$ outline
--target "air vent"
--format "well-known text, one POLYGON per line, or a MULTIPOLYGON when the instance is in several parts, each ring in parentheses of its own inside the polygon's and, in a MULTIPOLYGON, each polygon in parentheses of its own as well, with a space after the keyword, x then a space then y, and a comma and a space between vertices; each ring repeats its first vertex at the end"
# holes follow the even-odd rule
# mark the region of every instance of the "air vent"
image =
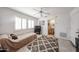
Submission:
POLYGON ((60 37, 67 37, 67 34, 62 32, 60 33, 60 37))

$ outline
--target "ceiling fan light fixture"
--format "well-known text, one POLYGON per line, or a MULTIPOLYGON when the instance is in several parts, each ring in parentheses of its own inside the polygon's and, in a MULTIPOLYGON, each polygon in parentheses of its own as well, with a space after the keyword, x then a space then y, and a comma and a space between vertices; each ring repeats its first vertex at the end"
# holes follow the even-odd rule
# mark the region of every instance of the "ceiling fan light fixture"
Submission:
POLYGON ((46 17, 50 14, 48 12, 47 14, 44 10, 43 12, 43 8, 40 8, 40 10, 34 9, 34 10, 39 12, 36 14, 35 15, 39 14, 41 18, 42 17, 46 17), (45 14, 45 15, 44 16, 44 14, 45 14))

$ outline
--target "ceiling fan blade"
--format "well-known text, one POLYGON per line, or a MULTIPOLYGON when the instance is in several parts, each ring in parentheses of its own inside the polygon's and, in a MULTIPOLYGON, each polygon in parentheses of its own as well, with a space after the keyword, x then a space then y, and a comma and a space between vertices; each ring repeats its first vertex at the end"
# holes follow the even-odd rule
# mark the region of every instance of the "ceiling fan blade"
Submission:
POLYGON ((34 15, 40 14, 38 13, 40 12, 33 14, 34 15))
POLYGON ((46 14, 45 18, 46 17, 48 17, 46 16, 51 14, 45 12, 44 10, 43 12, 43 8, 40 8, 40 10, 34 9, 32 9, 39 12, 33 15, 39 14, 41 16, 39 17, 44 17, 43 13, 44 14, 46 14))
POLYGON ((40 12, 40 10, 34 9, 33 10, 40 12))
POLYGON ((41 17, 43 17, 42 13, 40 13, 41 15, 41 17))
POLYGON ((51 14, 43 11, 42 13, 49 15, 51 14))

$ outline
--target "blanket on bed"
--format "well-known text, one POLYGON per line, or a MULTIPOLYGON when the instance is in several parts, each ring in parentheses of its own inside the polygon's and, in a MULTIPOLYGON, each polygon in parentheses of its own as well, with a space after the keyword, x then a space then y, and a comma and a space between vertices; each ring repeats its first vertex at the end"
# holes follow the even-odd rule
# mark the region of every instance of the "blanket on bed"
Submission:
POLYGON ((14 52, 26 45, 38 37, 35 35, 31 35, 33 36, 28 37, 17 42, 13 41, 9 40, 11 39, 4 38, 0 39, 0 42, 2 49, 6 49, 10 52, 14 52))
POLYGON ((27 48, 32 52, 58 52, 59 50, 58 41, 59 40, 53 37, 52 37, 44 36, 44 35, 34 40, 30 43, 27 45, 27 48))

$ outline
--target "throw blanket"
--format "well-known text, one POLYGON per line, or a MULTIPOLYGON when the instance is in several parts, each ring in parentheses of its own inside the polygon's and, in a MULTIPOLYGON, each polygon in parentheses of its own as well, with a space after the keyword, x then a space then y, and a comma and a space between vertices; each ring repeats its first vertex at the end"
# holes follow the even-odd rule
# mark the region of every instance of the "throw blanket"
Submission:
POLYGON ((26 45, 38 37, 35 35, 33 35, 29 37, 21 40, 17 42, 13 41, 9 40, 11 39, 4 38, 0 39, 0 43, 2 48, 4 49, 8 49, 8 51, 13 52, 14 52, 26 45))
POLYGON ((58 52, 59 51, 58 40, 58 39, 54 37, 49 37, 44 35, 34 40, 30 43, 27 45, 27 47, 30 51, 35 52, 58 52))

